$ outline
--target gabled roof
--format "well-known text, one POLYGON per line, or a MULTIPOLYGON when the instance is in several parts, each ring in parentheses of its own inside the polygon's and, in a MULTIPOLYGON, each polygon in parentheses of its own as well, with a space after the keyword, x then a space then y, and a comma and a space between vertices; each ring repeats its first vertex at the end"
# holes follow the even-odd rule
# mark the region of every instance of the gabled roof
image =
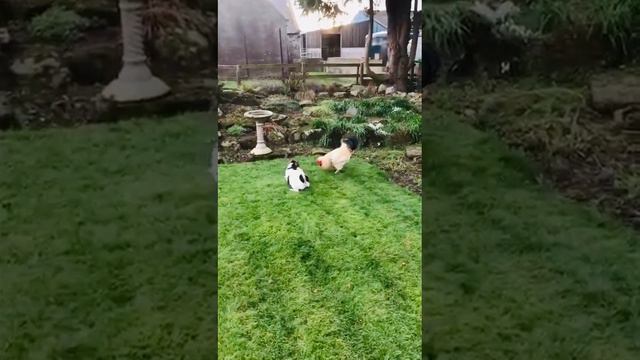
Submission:
MULTIPOLYGON (((383 11, 375 11, 374 17, 374 21, 385 28, 388 28, 388 21, 387 10, 383 11)), ((369 20, 369 16, 366 11, 362 10, 352 19, 351 23, 357 23, 369 20)), ((413 17, 413 10, 411 10, 411 14, 413 17)))
POLYGON ((378 23, 386 28, 388 27, 388 21, 387 12, 385 11, 377 11, 374 15, 374 21, 378 22, 378 23))
MULTIPOLYGON (((385 28, 388 28, 387 15, 386 11, 375 11, 374 17, 374 21, 385 28)), ((367 12, 363 10, 360 10, 354 17, 351 21, 350 23, 358 23, 366 21, 369 21, 369 16, 367 12)))

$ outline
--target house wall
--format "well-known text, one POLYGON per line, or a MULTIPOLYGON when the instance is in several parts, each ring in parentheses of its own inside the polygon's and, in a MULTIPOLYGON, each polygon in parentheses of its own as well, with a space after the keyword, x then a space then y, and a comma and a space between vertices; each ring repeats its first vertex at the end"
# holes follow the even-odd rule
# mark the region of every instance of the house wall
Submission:
POLYGON ((218 17, 218 64, 225 65, 245 64, 245 62, 257 64, 262 63, 281 63, 279 30, 281 30, 284 61, 287 61, 288 38, 286 33, 287 21, 268 1, 260 0, 219 0, 219 14, 225 14, 218 17), (248 11, 246 10, 260 8, 260 11, 248 11))
POLYGON ((288 61, 292 63, 300 59, 301 43, 301 35, 288 35, 288 40, 287 44, 288 48, 288 57, 289 55, 288 61))
POLYGON ((364 58, 365 52, 366 47, 350 47, 346 48, 344 46, 341 50, 341 58, 357 59, 359 60, 364 58))
MULTIPOLYGON (((342 57, 353 57, 350 55, 344 55, 345 50, 349 54, 353 54, 355 50, 350 50, 353 48, 364 48, 366 45, 366 40, 365 38, 368 33, 369 23, 366 21, 333 28, 315 31, 304 34, 306 37, 306 48, 309 49, 322 47, 322 34, 340 34, 341 36, 342 57)), ((383 26, 376 22, 374 22, 374 33, 380 31, 386 30, 383 26)), ((364 55, 359 55, 356 57, 360 57, 364 55)), ((364 54, 364 49, 361 53, 364 54)))

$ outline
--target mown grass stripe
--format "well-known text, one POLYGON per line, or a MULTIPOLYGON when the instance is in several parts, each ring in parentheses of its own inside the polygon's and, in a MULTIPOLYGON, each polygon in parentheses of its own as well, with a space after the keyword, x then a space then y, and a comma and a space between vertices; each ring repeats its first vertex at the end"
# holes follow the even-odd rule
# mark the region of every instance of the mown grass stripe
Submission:
POLYGON ((477 131, 463 124, 452 114, 439 117, 433 114, 434 119, 428 122, 425 131, 425 190, 424 235, 427 252, 423 275, 426 287, 424 295, 425 312, 424 325, 427 330, 426 354, 431 358, 498 359, 526 358, 635 359, 640 352, 637 334, 640 318, 637 311, 629 311, 640 295, 640 287, 634 276, 640 256, 640 240, 637 234, 593 210, 567 200, 552 190, 536 185, 526 159, 511 151, 494 137, 477 131))
MULTIPOLYGON (((378 195, 361 190, 360 182, 379 181, 381 195, 392 196, 401 193, 398 200, 419 211, 419 198, 389 183, 376 169, 358 161, 351 164, 361 175, 346 174, 342 177, 331 177, 305 165, 305 161, 311 163, 314 159, 301 159, 303 167, 311 177, 312 190, 304 194, 292 194, 279 182, 285 163, 278 161, 228 166, 221 173, 221 211, 238 219, 252 218, 256 208, 269 209, 251 224, 252 241, 260 241, 259 236, 270 242, 272 274, 291 281, 282 281, 293 294, 289 303, 263 307, 275 312, 286 307, 286 312, 299 314, 305 321, 296 320, 296 342, 299 358, 397 358, 401 355, 419 358, 419 291, 418 287, 419 245, 407 246, 391 237, 393 232, 380 227, 367 225, 383 218, 389 207, 382 205, 377 209, 370 205, 363 206, 364 212, 353 210, 363 202, 369 204, 375 201, 368 198, 378 195), (406 268, 391 267, 386 275, 380 265, 374 273, 366 268, 376 268, 375 261, 389 261, 384 257, 375 257, 375 250, 399 254, 416 252, 407 259, 414 259, 416 272, 409 275, 406 268), (403 281, 410 291, 415 288, 413 305, 405 305, 406 311, 387 299, 393 298, 400 302, 405 300, 380 285, 394 276, 399 276, 397 287, 401 292, 403 281), (231 175, 251 179, 250 186, 232 182, 224 183, 224 177, 231 175), (286 258, 292 276, 279 274, 278 269, 286 258), (290 233, 264 237, 277 229, 289 229, 290 233), (254 203, 260 196, 262 204, 254 203)), ((414 234, 405 241, 419 241, 419 228, 405 218, 396 222, 396 231, 405 230, 414 234)), ((233 251, 225 248, 221 241, 220 260, 223 264, 225 256, 233 251)), ((394 227, 390 219, 386 227, 394 227)), ((235 224, 223 224, 222 229, 235 224)), ((233 246, 228 238, 227 246, 233 246)), ((225 285, 221 284, 221 295, 225 285)))

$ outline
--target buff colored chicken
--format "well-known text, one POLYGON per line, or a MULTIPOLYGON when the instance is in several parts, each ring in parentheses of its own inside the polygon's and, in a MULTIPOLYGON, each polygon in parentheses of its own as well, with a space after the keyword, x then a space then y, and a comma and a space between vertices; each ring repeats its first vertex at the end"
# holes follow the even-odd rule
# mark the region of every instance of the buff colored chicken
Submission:
POLYGON ((319 167, 324 170, 335 170, 336 175, 345 166, 358 146, 358 142, 356 138, 352 137, 343 139, 340 147, 335 149, 324 155, 317 158, 316 162, 319 167))

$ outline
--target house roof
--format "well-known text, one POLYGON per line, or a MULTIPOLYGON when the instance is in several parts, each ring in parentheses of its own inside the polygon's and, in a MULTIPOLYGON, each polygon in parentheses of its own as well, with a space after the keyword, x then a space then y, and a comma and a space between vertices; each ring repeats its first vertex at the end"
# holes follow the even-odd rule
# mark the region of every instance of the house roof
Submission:
POLYGON ((388 21, 387 12, 385 11, 377 11, 374 15, 374 21, 378 22, 378 23, 386 28, 388 27, 388 21))
MULTIPOLYGON (((386 10, 382 11, 375 11, 374 17, 374 21, 385 28, 388 28, 388 18, 387 11, 386 10)), ((369 21, 369 16, 366 11, 362 10, 354 17, 351 23, 358 23, 364 21, 369 21)), ((411 10, 412 17, 414 12, 411 10)))
MULTIPOLYGON (((387 19, 387 15, 386 11, 376 11, 374 15, 374 21, 378 23, 380 25, 386 28, 387 28, 388 24, 387 19)), ((369 16, 366 11, 362 10, 361 9, 354 17, 351 21, 352 25, 354 23, 358 23, 366 21, 369 21, 369 16)))
POLYGON ((270 0, 271 3, 286 20, 287 20, 288 24, 287 29, 287 33, 291 34, 292 33, 299 33, 300 29, 295 16, 291 7, 288 0, 270 0))

